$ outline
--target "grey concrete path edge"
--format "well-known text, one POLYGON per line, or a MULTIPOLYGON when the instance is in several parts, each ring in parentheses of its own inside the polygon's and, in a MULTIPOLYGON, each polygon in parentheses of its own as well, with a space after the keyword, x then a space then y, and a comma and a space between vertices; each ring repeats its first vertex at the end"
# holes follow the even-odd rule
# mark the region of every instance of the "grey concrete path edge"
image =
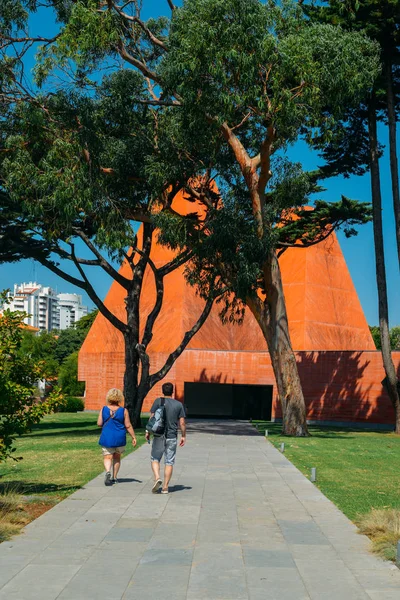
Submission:
POLYGON ((120 484, 106 489, 101 475, 26 527, 23 534, 0 545, 0 600, 150 600, 161 597, 176 600, 400 600, 400 571, 393 565, 370 554, 368 538, 358 534, 356 526, 277 450, 247 423, 199 422, 189 424, 188 445, 179 450, 170 495, 153 495, 149 459, 150 449, 146 444, 123 460, 120 484))

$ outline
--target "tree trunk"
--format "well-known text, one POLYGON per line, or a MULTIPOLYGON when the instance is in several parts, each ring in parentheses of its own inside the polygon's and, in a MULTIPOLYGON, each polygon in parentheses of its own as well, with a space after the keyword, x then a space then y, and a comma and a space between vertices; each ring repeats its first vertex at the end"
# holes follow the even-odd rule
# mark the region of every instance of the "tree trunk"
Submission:
POLYGON ((390 163, 393 201, 397 245, 398 259, 400 266, 400 203, 399 182, 396 135, 396 120, 395 101, 393 89, 393 74, 391 61, 387 59, 386 68, 387 102, 387 106, 389 133, 390 163))
POLYGON ((125 408, 127 408, 133 427, 140 427, 140 409, 138 416, 136 410, 138 403, 138 390, 139 360, 138 353, 136 349, 137 341, 136 336, 129 332, 124 335, 125 351, 125 362, 124 385, 125 408))
MULTIPOLYGON (((283 423, 283 431, 284 435, 303 436, 309 436, 306 420, 306 409, 296 362, 290 339, 287 314, 280 269, 275 250, 271 250, 269 257, 263 267, 265 289, 267 298, 261 309, 259 298, 255 301, 251 298, 247 299, 247 303, 250 309, 254 308, 254 314, 266 339, 276 380, 279 397, 282 405, 283 423)), ((225 122, 221 126, 221 133, 231 148, 239 165, 248 189, 254 218, 257 229, 257 236, 262 240, 266 228, 270 228, 272 223, 264 222, 263 212, 266 202, 266 187, 272 175, 271 170, 271 157, 276 134, 273 124, 269 124, 267 134, 257 157, 251 158, 238 138, 225 122)))
POLYGON ((140 383, 137 392, 137 397, 134 418, 136 424, 136 428, 141 426, 141 413, 144 401, 147 395, 151 388, 149 383, 150 379, 148 376, 144 381, 140 383))
POLYGON ((278 394, 282 406, 283 426, 282 431, 284 435, 301 437, 309 436, 306 418, 306 408, 296 361, 291 344, 285 300, 279 264, 276 254, 272 250, 268 263, 265 264, 263 269, 265 290, 267 296, 265 301, 256 304, 249 299, 247 303, 257 320, 262 331, 267 344, 276 381, 278 394))
POLYGON ((125 364, 124 385, 125 405, 128 410, 131 422, 134 427, 141 427, 140 413, 143 400, 139 404, 139 367, 140 363, 139 348, 140 322, 140 301, 145 271, 148 266, 154 228, 153 224, 143 223, 143 232, 142 249, 140 253, 140 259, 133 268, 133 276, 132 283, 128 289, 125 300, 128 330, 125 336, 125 364))
POLYGON ((376 107, 376 101, 374 93, 368 107, 368 123, 370 154, 371 188, 372 194, 374 238, 379 311, 379 320, 382 358, 386 376, 386 387, 395 411, 395 432, 400 435, 400 401, 398 387, 398 381, 391 353, 389 327, 387 290, 382 223, 382 206, 377 134, 376 107))
POLYGON ((136 403, 134 411, 134 419, 135 423, 141 423, 141 413, 143 405, 144 400, 151 388, 150 369, 150 361, 149 356, 145 350, 143 345, 139 345, 137 346, 139 358, 141 365, 141 369, 140 382, 138 386, 136 403))

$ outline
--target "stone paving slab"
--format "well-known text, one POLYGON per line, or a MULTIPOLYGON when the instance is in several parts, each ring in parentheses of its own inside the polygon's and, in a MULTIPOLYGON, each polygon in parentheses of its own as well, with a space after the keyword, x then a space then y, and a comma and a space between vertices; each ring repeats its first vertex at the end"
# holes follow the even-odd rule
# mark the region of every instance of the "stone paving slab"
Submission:
POLYGON ((369 554, 369 542, 343 514, 273 446, 245 422, 214 422, 196 421, 188 424, 188 444, 179 450, 169 495, 151 494, 152 481, 149 461, 150 449, 147 444, 123 459, 120 484, 106 488, 101 475, 25 528, 24 533, 0 545, 0 600, 134 600, 152 600, 160 596, 177 600, 400 600, 400 572, 394 565, 369 554))

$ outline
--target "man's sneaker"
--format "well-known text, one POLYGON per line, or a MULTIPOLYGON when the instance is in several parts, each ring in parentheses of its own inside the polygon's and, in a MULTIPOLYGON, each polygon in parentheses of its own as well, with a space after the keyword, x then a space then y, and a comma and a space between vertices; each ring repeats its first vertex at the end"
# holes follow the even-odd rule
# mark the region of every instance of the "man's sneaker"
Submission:
POLYGON ((111 472, 109 471, 107 471, 105 475, 105 479, 104 482, 106 486, 108 486, 112 485, 111 476, 111 472))
POLYGON ((119 482, 120 481, 116 478, 114 478, 111 480, 113 484, 118 484, 119 482))
POLYGON ((162 480, 161 479, 157 479, 154 484, 152 488, 152 493, 157 493, 159 490, 162 484, 162 480))
POLYGON ((161 494, 167 494, 169 493, 168 489, 162 489, 161 492, 161 494))

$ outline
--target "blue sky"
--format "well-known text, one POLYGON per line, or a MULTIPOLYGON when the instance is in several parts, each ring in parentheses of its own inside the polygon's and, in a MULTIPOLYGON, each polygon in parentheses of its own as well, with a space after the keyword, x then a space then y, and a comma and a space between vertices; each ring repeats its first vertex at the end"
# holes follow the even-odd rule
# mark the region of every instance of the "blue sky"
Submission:
MULTIPOLYGON (((351 275, 362 305, 368 323, 373 325, 378 323, 378 302, 376 289, 375 266, 372 223, 359 228, 358 237, 347 239, 340 232, 338 236, 351 275)), ((381 160, 381 172, 383 207, 383 215, 389 306, 390 326, 400 325, 400 282, 396 251, 394 219, 393 215, 389 161, 387 150, 381 160)), ((83 292, 53 274, 40 264, 30 260, 25 260, 18 263, 0 265, 0 289, 12 288, 14 283, 35 279, 44 285, 50 285, 60 292, 73 291, 82 294, 86 303, 92 307, 91 302, 83 292)), ((362 177, 353 177, 346 179, 339 177, 324 182, 327 189, 320 197, 330 201, 339 200, 341 194, 363 201, 371 201, 369 173, 362 177)), ((312 152, 303 144, 299 143, 288 152, 291 159, 302 163, 307 170, 315 168, 321 162, 316 154, 312 152)), ((144 0, 143 18, 169 13, 167 0, 144 0)), ((99 296, 104 299, 112 280, 103 272, 94 268, 91 279, 99 296)), ((32 25, 35 29, 40 27, 41 35, 51 35, 54 30, 54 24, 46 12, 41 11, 32 21, 32 25)), ((387 146, 387 129, 380 125, 379 133, 380 141, 387 146)), ((69 272, 74 274, 74 270, 70 267, 69 272)))

